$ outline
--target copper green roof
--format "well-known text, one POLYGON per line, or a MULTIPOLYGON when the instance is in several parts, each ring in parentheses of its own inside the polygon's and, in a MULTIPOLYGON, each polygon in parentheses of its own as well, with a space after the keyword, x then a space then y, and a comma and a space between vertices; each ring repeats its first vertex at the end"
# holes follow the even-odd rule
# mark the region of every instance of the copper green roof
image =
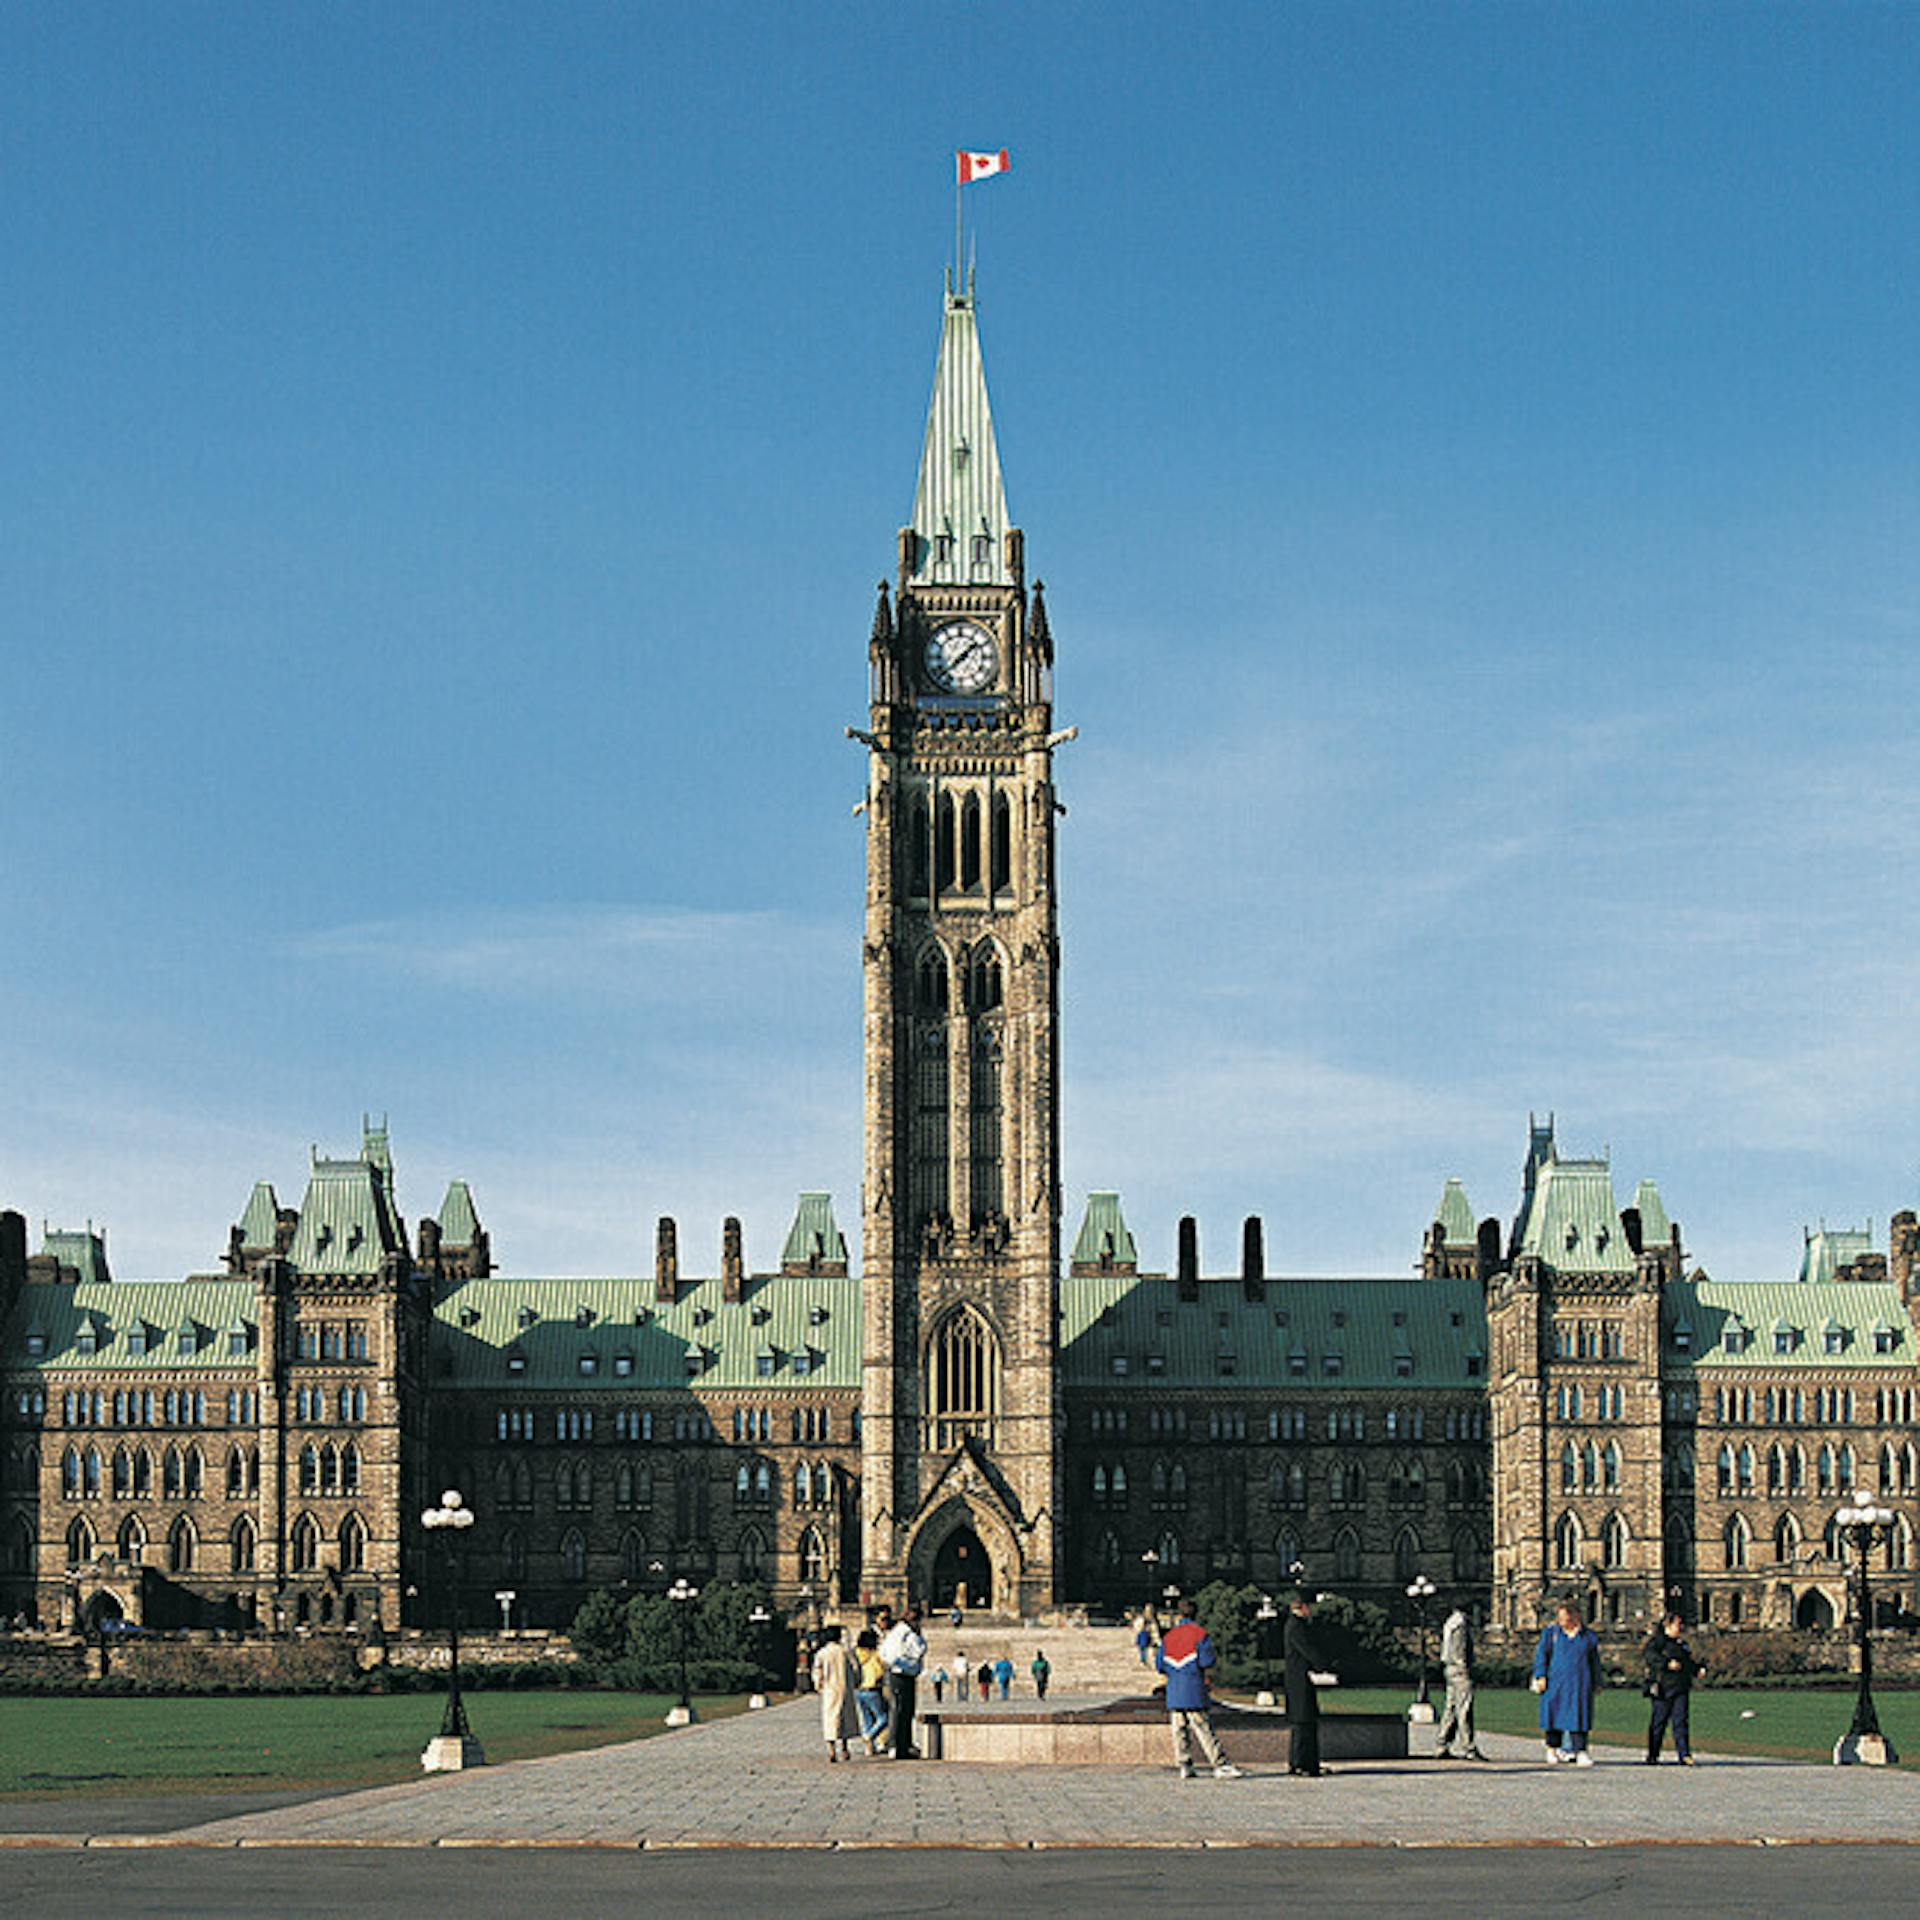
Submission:
POLYGON ((104 1237, 90 1228, 80 1230, 45 1229, 41 1253, 54 1257, 62 1266, 74 1269, 81 1280, 106 1281, 110 1279, 104 1237))
POLYGON ((1477 1230, 1470 1202, 1462 1184, 1457 1178, 1448 1178, 1445 1184, 1435 1219, 1442 1227, 1444 1243, 1448 1245, 1466 1245, 1476 1242, 1477 1230))
POLYGON ((1662 1307, 1662 1335, 1666 1362, 1705 1371, 1744 1369, 1814 1371, 1836 1366, 1910 1370, 1915 1363, 1915 1337, 1896 1285, 1879 1282, 1720 1282, 1690 1279, 1668 1284, 1662 1307), (1725 1338, 1729 1324, 1744 1328, 1750 1337, 1744 1347, 1730 1352, 1725 1338), (1825 1335, 1830 1325, 1844 1335, 1839 1353, 1828 1353, 1825 1335), (1876 1332, 1887 1327, 1894 1333, 1891 1352, 1877 1352, 1876 1332), (1776 1350, 1775 1328, 1794 1333, 1785 1352, 1776 1350), (1684 1323, 1690 1337, 1684 1349, 1675 1340, 1675 1330, 1684 1323))
POLYGON ((1549 1268, 1578 1273, 1632 1272, 1634 1262, 1614 1199, 1609 1166, 1605 1159, 1561 1159, 1551 1147, 1539 1165, 1518 1226, 1514 1253, 1537 1255, 1549 1268))
POLYGON ((569 1279, 494 1277, 456 1282, 436 1301, 432 1375, 436 1382, 503 1393, 525 1388, 617 1392, 664 1388, 710 1390, 857 1388, 860 1380, 860 1297, 858 1280, 838 1275, 751 1277, 739 1302, 725 1302, 718 1279, 684 1282, 674 1303, 657 1301, 652 1278, 569 1279), (773 1356, 770 1371, 761 1372, 758 1356, 764 1349, 773 1356), (525 1362, 517 1372, 509 1363, 516 1354, 525 1362))
POLYGON ((371 1160, 314 1160, 297 1227, 287 1257, 298 1271, 314 1274, 370 1275, 378 1272, 385 1254, 400 1249, 399 1232, 379 1165, 371 1160))
POLYGON ((990 410, 972 295, 948 295, 911 523, 918 538, 912 581, 1006 585, 1005 536, 1009 522, 990 410), (973 562, 973 540, 982 534, 988 539, 986 566, 973 562), (942 567, 937 543, 943 536, 951 540, 951 562, 942 567))
POLYGON ((1851 1264, 1862 1255, 1873 1251, 1871 1228, 1851 1229, 1828 1229, 1824 1225, 1817 1230, 1810 1230, 1805 1233, 1800 1281, 1817 1283, 1831 1281, 1840 1268, 1851 1264))
POLYGON ((444 1244, 455 1247, 471 1246, 480 1232, 478 1218, 467 1181, 455 1178, 450 1183, 437 1220, 444 1244))
POLYGON ((275 1245, 279 1209, 275 1191, 269 1182, 262 1180, 255 1184, 239 1223, 242 1247, 249 1249, 270 1249, 275 1245))
POLYGON ((1484 1386, 1486 1339, 1484 1298, 1478 1281, 1441 1279, 1269 1279, 1263 1301, 1249 1302, 1240 1279, 1202 1281, 1198 1301, 1182 1303, 1175 1279, 1075 1273, 1061 1281, 1061 1378, 1073 1389, 1190 1388, 1225 1394, 1249 1390, 1338 1390, 1365 1387, 1484 1386), (1396 1363, 1399 1354, 1410 1356, 1409 1372, 1396 1363))
POLYGON ((782 1251, 781 1262, 783 1266, 805 1265, 812 1261, 828 1264, 845 1264, 848 1258, 846 1243, 834 1215, 831 1194, 827 1192, 806 1192, 799 1196, 796 1212, 782 1251))
POLYGON ((0 1353, 11 1371, 32 1368, 87 1371, 197 1371, 227 1367, 250 1372, 255 1365, 257 1296, 250 1279, 206 1279, 179 1281, 83 1282, 77 1285, 35 1284, 24 1287, 7 1325, 0 1353), (229 1330, 237 1324, 249 1330, 248 1344, 240 1353, 230 1353, 229 1330), (44 1352, 36 1356, 27 1347, 30 1332, 44 1336, 44 1352), (183 1325, 195 1330, 191 1352, 178 1337, 183 1325))
POLYGON ((1071 1256, 1073 1265, 1090 1267, 1131 1265, 1137 1262, 1136 1245, 1124 1219, 1119 1194, 1112 1192, 1090 1192, 1071 1256))
POLYGON ((1656 1183, 1650 1179, 1644 1179, 1638 1184, 1633 1205, 1640 1215, 1643 1248, 1670 1243, 1672 1224, 1656 1183))

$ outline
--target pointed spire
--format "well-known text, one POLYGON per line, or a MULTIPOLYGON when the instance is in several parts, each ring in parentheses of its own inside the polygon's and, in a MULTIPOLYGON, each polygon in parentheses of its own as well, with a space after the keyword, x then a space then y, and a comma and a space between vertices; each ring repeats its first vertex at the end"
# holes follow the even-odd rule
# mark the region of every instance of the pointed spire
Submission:
POLYGON ((906 576, 916 583, 1009 585, 1006 546, 1008 518, 971 291, 964 295, 949 292, 912 517, 914 555, 906 576))
POLYGON ((893 624, 888 583, 882 579, 878 588, 878 598, 870 638, 875 646, 884 646, 890 644, 893 637, 893 624))
POLYGON ((1053 663, 1053 647, 1044 597, 1044 582, 1036 579, 1033 586, 1030 615, 1028 624, 1031 641, 1043 664, 1050 667, 1053 663))

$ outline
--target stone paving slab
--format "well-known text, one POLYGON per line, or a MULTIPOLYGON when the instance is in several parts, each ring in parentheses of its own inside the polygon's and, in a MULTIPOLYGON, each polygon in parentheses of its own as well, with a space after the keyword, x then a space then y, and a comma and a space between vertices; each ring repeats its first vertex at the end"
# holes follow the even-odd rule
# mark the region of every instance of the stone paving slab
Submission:
POLYGON ((1257 1770, 1241 1781, 1179 1781, 1167 1767, 970 1766, 962 1763, 824 1762, 815 1703, 805 1700, 641 1741, 376 1789, 203 1824, 162 1835, 92 1835, 96 1846, 781 1848, 964 1847, 995 1848, 1458 1846, 1920 1842, 1920 1779, 1898 1772, 1747 1760, 1648 1770, 1625 1750, 1599 1750, 1593 1769, 1545 1768, 1537 1742, 1486 1736, 1493 1765, 1415 1760, 1356 1763, 1315 1782, 1257 1770))

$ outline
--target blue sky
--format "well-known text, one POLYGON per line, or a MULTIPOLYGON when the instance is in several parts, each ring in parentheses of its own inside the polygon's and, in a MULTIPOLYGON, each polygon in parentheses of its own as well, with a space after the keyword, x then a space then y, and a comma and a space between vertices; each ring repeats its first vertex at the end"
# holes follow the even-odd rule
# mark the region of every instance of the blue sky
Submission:
POLYGON ((1623 1197, 1648 1173, 1717 1277, 1789 1275, 1803 1222, 1875 1220, 1920 1198, 1916 709, 1920 506, 1920 12, 1875 5, 432 6, 13 7, 0 20, 0 672, 5 701, 0 1200, 56 1224, 103 1220, 121 1273, 205 1269, 257 1176, 297 1201, 309 1143, 349 1148, 363 1109, 389 1113, 410 1218, 464 1174, 511 1270, 642 1271, 657 1213, 676 1213, 690 1265, 712 1265, 727 1210, 766 1264, 801 1186, 831 1186, 851 1228, 859 1175, 859 721, 872 592, 908 510, 937 332, 955 144, 1011 148, 1013 175, 968 190, 1002 458, 1057 631, 1061 756, 1066 1176, 1072 1195, 1116 1185, 1155 1265, 1188 1210, 1221 1268, 1256 1210, 1279 1272, 1403 1272, 1450 1172, 1483 1212, 1511 1213, 1529 1109, 1555 1109, 1569 1150, 1612 1148, 1623 1197))

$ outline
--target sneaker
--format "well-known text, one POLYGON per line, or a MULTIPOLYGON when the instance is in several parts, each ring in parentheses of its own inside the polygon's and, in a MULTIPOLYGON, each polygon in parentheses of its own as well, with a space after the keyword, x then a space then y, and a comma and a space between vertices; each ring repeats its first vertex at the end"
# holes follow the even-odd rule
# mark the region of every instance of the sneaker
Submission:
POLYGON ((1463 1757, 1468 1761, 1483 1763, 1487 1763, 1490 1757, 1476 1747, 1468 1749, 1463 1757))
POLYGON ((1543 1743, 1543 1750, 1546 1763, 1550 1765, 1560 1765, 1565 1757, 1560 1749, 1552 1745, 1543 1743))
POLYGON ((1583 1767, 1592 1767, 1595 1763, 1590 1752, 1583 1750, 1571 1757, 1571 1763, 1576 1766, 1583 1767))
POLYGON ((1190 1780, 1195 1778, 1195 1769, 1190 1765, 1182 1765, 1177 1770, 1179 1779, 1190 1780))
POLYGON ((1679 1757, 1679 1764, 1688 1767, 1692 1767, 1697 1764, 1696 1759, 1691 1754, 1679 1757))
POLYGON ((1213 1770, 1213 1778, 1221 1780, 1239 1779, 1245 1777, 1243 1770, 1230 1763, 1224 1763, 1213 1770))

